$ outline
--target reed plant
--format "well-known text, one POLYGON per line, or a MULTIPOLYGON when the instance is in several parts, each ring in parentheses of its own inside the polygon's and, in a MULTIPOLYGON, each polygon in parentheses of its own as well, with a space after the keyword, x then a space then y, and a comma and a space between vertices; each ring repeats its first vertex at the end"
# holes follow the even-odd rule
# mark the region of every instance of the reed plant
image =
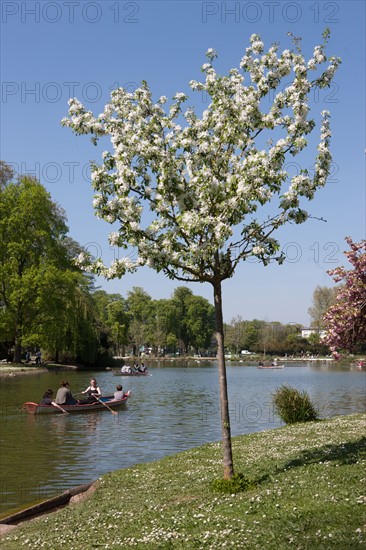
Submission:
POLYGON ((307 392, 303 391, 302 392, 290 386, 283 385, 274 392, 273 399, 275 411, 286 424, 291 424, 301 422, 305 422, 318 420, 318 413, 307 392))

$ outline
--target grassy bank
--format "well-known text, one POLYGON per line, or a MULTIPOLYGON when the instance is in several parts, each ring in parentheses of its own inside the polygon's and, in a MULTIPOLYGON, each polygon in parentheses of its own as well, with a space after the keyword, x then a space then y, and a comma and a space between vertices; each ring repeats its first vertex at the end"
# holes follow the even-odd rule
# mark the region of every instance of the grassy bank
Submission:
POLYGON ((32 549, 78 549, 93 548, 118 549, 127 547, 157 549, 185 548, 206 549, 230 548, 235 549, 329 549, 348 550, 364 547, 366 540, 366 460, 365 415, 355 414, 313 423, 293 425, 274 430, 237 437, 233 441, 234 462, 236 470, 252 480, 252 486, 248 491, 220 493, 212 489, 211 482, 222 476, 221 443, 207 445, 152 463, 139 465, 104 476, 99 482, 97 489, 89 499, 23 525, 2 538, 1 550, 25 548, 32 549))

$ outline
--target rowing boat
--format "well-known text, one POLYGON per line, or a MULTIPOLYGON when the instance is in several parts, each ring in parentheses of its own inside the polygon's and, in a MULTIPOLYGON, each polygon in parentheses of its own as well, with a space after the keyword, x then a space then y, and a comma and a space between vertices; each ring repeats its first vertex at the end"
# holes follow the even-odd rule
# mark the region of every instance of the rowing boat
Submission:
POLYGON ((127 372, 123 372, 119 369, 114 369, 112 372, 114 376, 151 376, 151 374, 147 371, 143 372, 137 371, 127 372))
POLYGON ((282 369, 284 368, 284 364, 280 365, 271 365, 267 366, 261 365, 263 366, 259 366, 256 368, 263 369, 282 369))
POLYGON ((114 400, 112 395, 104 396, 99 398, 99 402, 70 405, 62 405, 58 408, 52 405, 43 405, 33 402, 27 402, 23 404, 23 410, 30 414, 62 414, 63 410, 69 413, 78 413, 85 412, 106 410, 106 405, 111 409, 116 409, 121 407, 126 404, 130 395, 128 392, 121 400, 114 400))

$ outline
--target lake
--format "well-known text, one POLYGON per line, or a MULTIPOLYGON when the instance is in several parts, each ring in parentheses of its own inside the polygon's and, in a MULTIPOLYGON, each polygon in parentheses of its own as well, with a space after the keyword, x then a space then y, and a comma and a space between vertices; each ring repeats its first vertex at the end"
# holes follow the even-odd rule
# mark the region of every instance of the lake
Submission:
MULTIPOLYGON (((113 376, 110 371, 98 372, 73 371, 2 378, 0 386, 1 410, 0 456, 1 492, 0 514, 6 515, 12 511, 56 495, 74 486, 89 482, 110 471, 139 463, 152 461, 205 443, 221 440, 218 376, 216 364, 207 362, 202 364, 192 363, 193 367, 167 367, 150 369, 152 376, 131 378, 113 376), (57 389, 61 379, 67 379, 74 394, 86 388, 94 375, 104 393, 113 392, 117 383, 123 384, 125 390, 132 389, 132 396, 126 409, 114 415, 107 411, 76 415, 28 415, 21 410, 21 404, 26 401, 39 401, 47 387, 57 389)), ((322 417, 365 411, 366 375, 363 371, 316 364, 293 363, 282 370, 260 370, 255 367, 231 364, 227 369, 232 436, 275 428, 283 424, 274 413, 271 398, 274 391, 283 384, 307 391, 322 417)))

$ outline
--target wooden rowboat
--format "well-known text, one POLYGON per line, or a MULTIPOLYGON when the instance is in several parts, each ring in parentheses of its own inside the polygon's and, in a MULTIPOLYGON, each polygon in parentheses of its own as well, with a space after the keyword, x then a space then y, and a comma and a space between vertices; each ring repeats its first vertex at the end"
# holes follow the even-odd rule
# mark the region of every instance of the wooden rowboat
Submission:
POLYGON ((133 376, 131 377, 140 376, 153 376, 147 371, 143 372, 137 371, 127 372, 123 372, 119 369, 114 369, 112 372, 114 376, 133 376))
POLYGON ((284 368, 284 364, 280 365, 271 365, 267 366, 261 365, 263 366, 259 366, 256 368, 263 369, 282 369, 284 368))
POLYGON ((65 405, 59 405, 63 408, 58 408, 52 405, 43 405, 32 402, 25 402, 22 407, 28 414, 63 414, 63 410, 69 413, 79 413, 84 412, 108 410, 108 408, 113 410, 124 406, 127 402, 130 395, 128 392, 121 400, 114 400, 112 395, 104 396, 99 398, 103 403, 99 402, 85 404, 65 405), (106 406, 102 404, 105 402, 106 406))

